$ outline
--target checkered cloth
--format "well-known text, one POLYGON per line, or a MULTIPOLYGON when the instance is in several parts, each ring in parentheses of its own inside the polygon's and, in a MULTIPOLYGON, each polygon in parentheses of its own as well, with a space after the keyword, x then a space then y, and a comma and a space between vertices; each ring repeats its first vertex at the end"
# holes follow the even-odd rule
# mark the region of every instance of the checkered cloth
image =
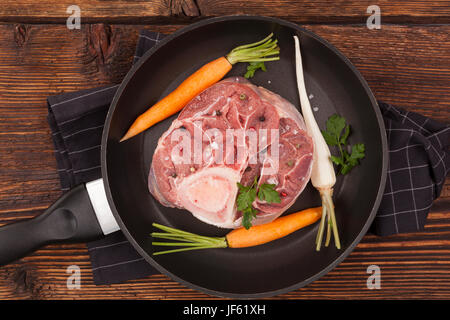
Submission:
POLYGON ((409 112, 382 102, 378 102, 383 115, 389 144, 389 164, 386 187, 377 215, 371 229, 375 234, 382 235, 420 231, 424 228, 427 216, 433 202, 439 195, 445 182, 446 177, 450 170, 450 126, 438 122, 413 112, 409 112))
MULTIPOLYGON (((379 235, 415 231, 423 229, 428 212, 434 199, 438 197, 450 167, 450 157, 448 149, 450 141, 450 127, 414 113, 380 103, 386 125, 390 151, 389 156, 390 163, 386 190, 377 216, 373 225, 372 231, 379 235)), ((101 177, 100 160, 100 145, 103 126, 110 103, 119 85, 105 87, 53 96, 48 98, 49 113, 48 118, 55 146, 55 152, 62 188, 65 192, 80 183, 87 182, 101 177)), ((95 284, 110 284, 143 277, 157 272, 138 254, 119 230, 99 240, 87 244, 92 266, 95 284)), ((134 63, 163 37, 163 34, 146 31, 142 31, 139 36, 134 63)))

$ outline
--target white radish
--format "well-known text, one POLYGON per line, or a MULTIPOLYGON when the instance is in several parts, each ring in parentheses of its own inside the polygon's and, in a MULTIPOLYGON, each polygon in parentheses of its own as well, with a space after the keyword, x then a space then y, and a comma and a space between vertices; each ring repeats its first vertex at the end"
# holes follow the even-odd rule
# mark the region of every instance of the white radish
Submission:
POLYGON ((311 182, 316 189, 320 192, 323 210, 316 241, 316 249, 320 250, 326 218, 328 216, 327 237, 325 245, 328 246, 331 234, 330 229, 333 229, 336 248, 340 249, 340 243, 335 216, 333 200, 332 201, 333 188, 336 181, 336 177, 333 165, 331 159, 331 153, 316 122, 309 100, 306 90, 303 69, 299 40, 297 36, 294 36, 295 46, 296 73, 298 90, 300 99, 302 113, 304 118, 308 133, 314 142, 313 164, 311 178, 311 182))

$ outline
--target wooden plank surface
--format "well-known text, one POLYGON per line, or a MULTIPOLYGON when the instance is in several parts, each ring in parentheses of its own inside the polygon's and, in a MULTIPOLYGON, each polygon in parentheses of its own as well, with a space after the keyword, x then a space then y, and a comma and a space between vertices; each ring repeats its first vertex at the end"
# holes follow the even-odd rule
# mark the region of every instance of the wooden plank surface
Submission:
MULTIPOLYGON (((60 195, 59 184, 50 133, 46 120, 46 96, 55 94, 119 82, 130 67, 138 32, 143 26, 123 25, 84 24, 81 30, 70 31, 63 25, 49 25, 5 24, 0 26, 0 225, 41 214, 60 195)), ((314 25, 304 26, 331 42, 353 62, 366 78, 376 97, 445 122, 450 122, 450 26, 384 25, 381 30, 369 30, 363 25, 314 25)), ((352 254, 338 267, 327 275, 305 288, 277 297, 285 299, 325 298, 333 299, 364 298, 450 298, 450 180, 448 178, 440 199, 433 206, 425 232, 379 238, 368 234, 352 254), (370 290, 366 289, 367 267, 372 264, 380 265, 382 274, 382 290, 370 290)), ((0 268, 0 299, 21 299, 25 298, 44 299, 100 298, 129 299, 139 298, 162 299, 192 298, 199 299, 211 297, 184 287, 162 275, 109 286, 94 286, 88 254, 84 244, 69 245, 50 245, 16 263, 0 268), (67 267, 75 264, 81 268, 82 281, 81 290, 68 290, 66 286, 67 267)), ((156 25, 145 28, 168 33, 178 29, 181 25, 156 25)))
POLYGON ((344 0, 331 1, 327 0, 317 0, 313 1, 305 0, 226 0, 149 0, 145 1, 127 0, 79 0, 75 2, 71 0, 61 0, 56 2, 52 0, 3 0, 0 9, 0 22, 47 23, 64 23, 69 15, 66 11, 69 6, 76 4, 81 10, 82 22, 87 23, 105 22, 110 23, 143 24, 157 24, 170 22, 187 23, 200 18, 234 14, 245 14, 274 16, 283 18, 300 23, 364 23, 368 17, 367 8, 372 5, 378 5, 381 10, 383 23, 415 23, 422 24, 450 22, 450 0, 429 1, 425 0, 408 0, 400 1, 380 0, 375 2, 371 0, 352 1, 344 0))

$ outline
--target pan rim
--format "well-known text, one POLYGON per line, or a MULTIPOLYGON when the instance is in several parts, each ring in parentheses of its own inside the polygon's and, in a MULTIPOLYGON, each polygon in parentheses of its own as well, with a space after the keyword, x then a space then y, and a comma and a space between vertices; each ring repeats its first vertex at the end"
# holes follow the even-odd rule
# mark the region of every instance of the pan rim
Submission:
POLYGON ((106 119, 102 136, 101 151, 101 168, 104 185, 109 205, 117 222, 127 239, 142 257, 156 269, 163 274, 176 281, 192 289, 218 297, 241 299, 255 299, 271 297, 286 293, 303 287, 320 278, 332 270, 338 265, 354 250, 368 230, 374 219, 382 198, 386 183, 388 162, 388 149, 387 138, 383 118, 377 102, 371 90, 366 81, 350 60, 329 42, 312 32, 292 22, 272 17, 252 15, 229 15, 206 19, 184 27, 167 36, 144 54, 128 72, 121 83, 111 103, 106 119), (140 67, 160 48, 179 36, 203 26, 219 22, 238 20, 242 19, 272 22, 307 34, 331 50, 346 64, 359 80, 370 101, 377 120, 382 146, 382 165, 380 183, 372 209, 363 227, 352 243, 325 268, 312 276, 302 281, 284 288, 263 292, 242 294, 238 293, 222 292, 206 288, 184 280, 167 270, 157 262, 136 242, 123 222, 115 205, 109 185, 107 162, 106 158, 110 124, 119 99, 131 79, 140 67))

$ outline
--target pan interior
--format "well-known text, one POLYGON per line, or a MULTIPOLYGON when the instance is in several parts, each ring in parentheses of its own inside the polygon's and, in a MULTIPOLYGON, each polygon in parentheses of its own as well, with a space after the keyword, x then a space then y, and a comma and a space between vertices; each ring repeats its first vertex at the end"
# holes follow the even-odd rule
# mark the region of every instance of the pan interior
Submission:
MULTIPOLYGON (((122 85, 124 91, 115 99, 114 111, 109 118, 110 123, 105 157, 107 178, 115 212, 124 231, 148 261, 173 277, 198 289, 224 296, 240 296, 263 295, 288 288, 295 288, 307 283, 315 276, 326 271, 356 239, 368 221, 382 182, 383 158, 382 136, 370 94, 350 66, 328 46, 311 34, 289 24, 281 24, 269 19, 241 18, 201 24, 165 43, 151 55, 144 56, 144 62, 129 75, 122 85), (124 143, 117 142, 136 117, 174 88, 189 75, 205 63, 225 54, 238 45, 256 41, 270 33, 274 31, 281 49, 281 61, 266 63, 267 72, 256 72, 252 82, 279 94, 299 107, 295 76, 293 34, 300 35, 307 87, 319 126, 324 127, 326 119, 335 112, 343 115, 352 126, 351 144, 362 142, 366 144, 366 159, 349 174, 344 177, 339 176, 335 192, 336 215, 343 247, 340 251, 335 249, 334 244, 316 253, 314 243, 318 225, 311 226, 268 244, 246 249, 218 249, 194 251, 151 257, 155 249, 151 244, 152 223, 156 222, 204 235, 223 236, 229 231, 208 225, 194 218, 188 211, 163 207, 152 197, 147 188, 147 179, 153 153, 159 138, 175 117, 165 120, 138 136, 124 143)), ((309 184, 297 201, 286 213, 321 204, 317 192, 309 184)), ((235 65, 229 75, 244 75, 245 64, 235 65)))

